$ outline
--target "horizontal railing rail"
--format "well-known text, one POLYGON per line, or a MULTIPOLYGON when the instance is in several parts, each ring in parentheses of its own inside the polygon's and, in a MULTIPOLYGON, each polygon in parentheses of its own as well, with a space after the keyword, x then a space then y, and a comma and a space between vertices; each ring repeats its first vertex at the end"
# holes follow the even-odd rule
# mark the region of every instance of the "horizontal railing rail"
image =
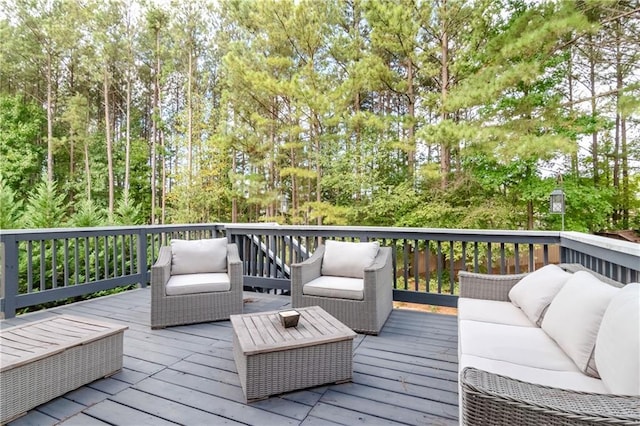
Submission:
POLYGON ((0 230, 1 251, 0 274, 0 306, 3 317, 12 317, 20 309, 129 285, 147 286, 150 278, 150 268, 157 256, 160 247, 177 238, 184 239, 210 238, 223 236, 238 244, 244 267, 244 285, 255 289, 285 292, 290 290, 290 265, 307 259, 324 240, 331 239, 346 241, 377 241, 393 249, 393 277, 394 301, 449 306, 457 306, 458 272, 462 270, 496 274, 517 273, 531 271, 549 263, 579 263, 601 274, 624 283, 638 281, 640 266, 640 245, 574 232, 521 231, 329 226, 283 226, 272 224, 196 224, 192 225, 160 225, 64 229, 0 230))

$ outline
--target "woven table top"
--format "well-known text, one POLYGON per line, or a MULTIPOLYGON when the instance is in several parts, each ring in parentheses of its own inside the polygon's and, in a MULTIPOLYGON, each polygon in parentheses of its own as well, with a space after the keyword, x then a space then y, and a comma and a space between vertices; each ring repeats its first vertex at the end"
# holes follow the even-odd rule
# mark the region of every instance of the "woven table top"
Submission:
POLYGON ((346 340, 355 338, 356 333, 318 306, 302 308, 295 308, 301 314, 297 327, 284 328, 281 324, 277 311, 264 312, 252 314, 231 315, 230 319, 244 355, 249 355, 293 349, 346 340))
POLYGON ((66 315, 62 315, 9 328, 0 331, 0 373, 63 351, 72 347, 92 342, 124 331, 129 327, 116 324, 111 324, 90 319, 66 315))

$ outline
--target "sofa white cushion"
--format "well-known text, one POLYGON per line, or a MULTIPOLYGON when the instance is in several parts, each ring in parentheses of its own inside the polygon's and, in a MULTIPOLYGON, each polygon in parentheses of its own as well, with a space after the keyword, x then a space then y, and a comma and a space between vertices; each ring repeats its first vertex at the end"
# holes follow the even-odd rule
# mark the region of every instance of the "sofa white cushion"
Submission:
POLYGON ((640 396, 640 283, 633 283, 625 286, 613 297, 604 314, 597 337, 595 349, 595 361, 600 377, 610 392, 616 394, 640 396))
POLYGON ((602 380, 588 376, 576 370, 568 371, 543 369, 497 360, 470 355, 463 354, 459 360, 459 367, 461 372, 465 367, 472 367, 493 373, 502 375, 526 382, 546 386, 583 392, 587 392, 605 394, 609 393, 602 381, 602 380))
POLYGON ((558 344, 575 363, 581 371, 598 378, 596 366, 592 358, 597 335, 603 315, 610 301, 620 289, 604 283, 585 271, 577 271, 567 282, 558 293, 549 306, 542 322, 542 328, 549 336, 555 340, 558 344))
POLYGON ((322 275, 338 276, 356 278, 364 278, 364 268, 372 265, 379 251, 379 242, 373 242, 359 243, 328 240, 325 243, 325 250, 322 263, 321 272, 322 275))
POLYGON ((460 353, 471 355, 533 367, 551 370, 571 371, 580 372, 572 361, 544 331, 536 327, 525 327, 466 320, 460 320, 459 325, 459 339, 460 353))
POLYGON ((535 327, 535 324, 533 324, 521 309, 509 302, 468 298, 458 298, 458 316, 459 320, 471 320, 510 325, 526 327, 535 327))
POLYGON ((201 273, 199 274, 188 274, 171 276, 166 284, 165 291, 167 295, 182 295, 198 293, 230 291, 230 280, 227 273, 201 273))
POLYGON ((307 295, 325 297, 359 300, 363 300, 364 296, 364 279, 332 276, 321 276, 313 280, 303 286, 303 294, 307 295))
POLYGON ((171 275, 202 273, 221 273, 227 271, 227 238, 216 238, 214 239, 190 240, 171 240, 172 260, 171 275))
POLYGON ((514 285, 509 292, 509 298, 514 305, 520 307, 532 322, 539 325, 543 314, 545 310, 562 287, 572 275, 556 265, 551 264, 543 267, 527 275, 514 285))

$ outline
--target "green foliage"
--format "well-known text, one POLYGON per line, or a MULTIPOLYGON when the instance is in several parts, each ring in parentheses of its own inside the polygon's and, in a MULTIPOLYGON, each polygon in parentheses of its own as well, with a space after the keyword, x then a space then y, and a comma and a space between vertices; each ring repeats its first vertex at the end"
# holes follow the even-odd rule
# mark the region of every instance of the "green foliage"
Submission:
POLYGON ((17 199, 15 192, 7 185, 0 174, 0 229, 12 229, 20 227, 22 202, 21 200, 17 199))
POLYGON ((91 227, 104 226, 106 222, 105 217, 105 212, 97 206, 94 201, 87 199, 81 199, 76 202, 76 210, 70 219, 70 224, 75 227, 91 227))
POLYGON ((141 224, 140 208, 133 203, 129 196, 127 191, 125 191, 122 197, 118 200, 113 217, 110 221, 111 222, 116 225, 134 225, 141 224))
POLYGON ((548 214, 548 194, 555 186, 555 175, 562 174, 568 196, 567 229, 590 230, 638 224, 637 170, 640 148, 638 137, 638 23, 629 2, 525 2, 520 0, 427 2, 414 0, 298 1, 225 0, 213 3, 199 0, 167 3, 89 1, 86 5, 62 0, 4 3, 0 12, 0 173, 3 179, 2 202, 2 226, 42 226, 146 223, 150 222, 279 221, 301 224, 310 223, 468 228, 557 229, 559 217, 548 214), (53 172, 60 198, 36 184, 46 165, 48 123, 51 127, 53 172), (116 205, 111 217, 104 219, 112 175, 116 205), (107 153, 107 129, 113 146, 107 153))
POLYGON ((23 191, 38 179, 42 168, 45 156, 45 151, 39 140, 45 119, 44 111, 34 102, 26 101, 22 95, 8 96, 0 95, 0 174, 7 185, 15 191, 23 191))
POLYGON ((25 208, 25 216, 24 223, 27 228, 54 228, 63 226, 65 224, 66 210, 66 206, 64 200, 64 195, 58 193, 57 186, 55 182, 47 180, 44 174, 40 181, 29 194, 25 208))

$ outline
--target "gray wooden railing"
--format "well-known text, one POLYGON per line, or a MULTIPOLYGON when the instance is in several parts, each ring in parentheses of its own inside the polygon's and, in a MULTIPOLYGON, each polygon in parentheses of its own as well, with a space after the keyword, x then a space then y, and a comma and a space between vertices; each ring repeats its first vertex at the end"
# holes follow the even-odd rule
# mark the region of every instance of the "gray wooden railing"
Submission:
POLYGON ((147 286, 149 279, 149 270, 161 246, 174 238, 192 239, 224 236, 238 244, 244 264, 244 286, 262 290, 289 291, 289 268, 291 264, 308 258, 323 240, 377 241, 394 249, 394 300, 448 306, 455 306, 457 302, 457 272, 463 270, 501 274, 531 271, 549 263, 579 263, 595 271, 624 283, 637 281, 640 273, 640 245, 575 232, 562 232, 363 227, 286 226, 266 224, 200 224, 182 225, 23 230, 0 230, 0 284, 0 314, 8 318, 21 309, 129 285, 147 286))

